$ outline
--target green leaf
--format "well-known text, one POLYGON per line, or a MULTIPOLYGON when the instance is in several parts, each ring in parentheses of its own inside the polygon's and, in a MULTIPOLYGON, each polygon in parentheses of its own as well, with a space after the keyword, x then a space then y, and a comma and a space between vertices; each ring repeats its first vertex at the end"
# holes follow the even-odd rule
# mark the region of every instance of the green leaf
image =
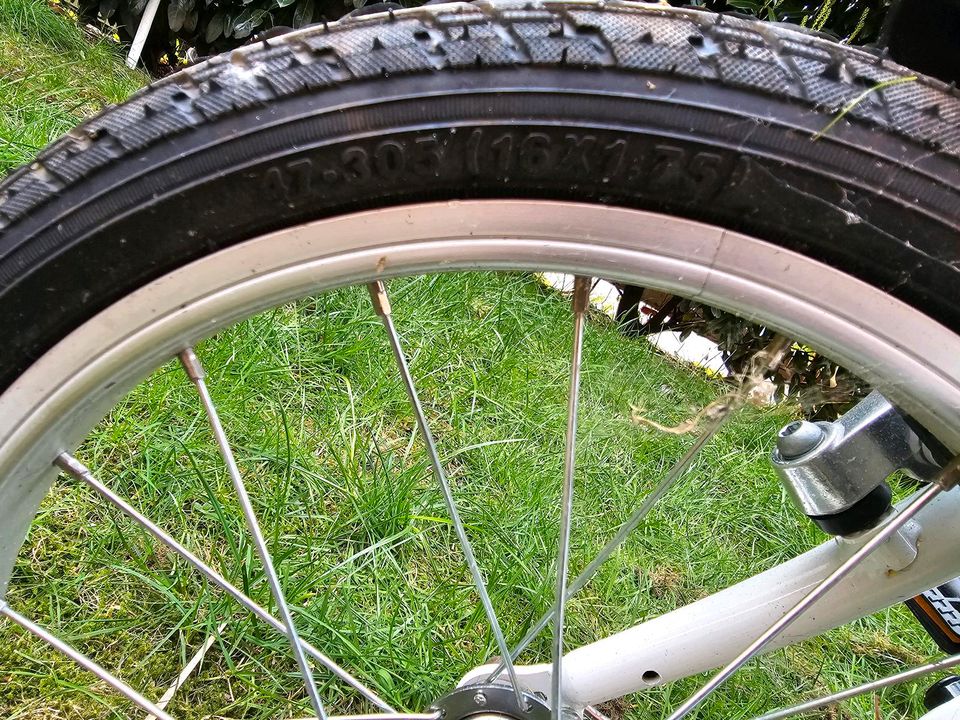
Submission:
POLYGON ((143 12, 147 3, 147 0, 134 0, 131 5, 131 11, 134 16, 140 16, 143 12))
POLYGON ((180 30, 186 17, 187 12, 184 6, 177 0, 173 0, 168 6, 168 22, 170 30, 176 32, 180 30))
POLYGON ((257 27, 261 25, 268 14, 267 10, 260 8, 248 8, 241 13, 234 22, 233 27, 233 36, 237 39, 241 39, 250 35, 257 27))
POLYGON ((184 21, 183 26, 184 30, 191 33, 195 31, 197 27, 199 16, 198 10, 193 10, 188 13, 184 21))
POLYGON ((243 38, 250 34, 252 30, 252 25, 250 25, 253 9, 248 8, 242 11, 234 20, 232 28, 232 32, 235 38, 243 38))
POLYGON ((765 0, 727 0, 728 5, 737 9, 755 14, 759 12, 765 3, 765 0))
POLYGON ((254 29, 263 25, 266 20, 270 17, 269 11, 264 8, 254 11, 253 20, 253 25, 254 29))
POLYGON ((296 7, 293 18, 293 28, 300 28, 312 22, 314 14, 314 0, 301 0, 296 7))
POLYGON ((99 13, 101 17, 108 19, 115 13, 118 5, 118 0, 101 0, 99 7, 99 13))
POLYGON ((206 27, 204 39, 207 44, 212 43, 223 34, 225 25, 225 14, 222 12, 218 12, 211 18, 206 27))

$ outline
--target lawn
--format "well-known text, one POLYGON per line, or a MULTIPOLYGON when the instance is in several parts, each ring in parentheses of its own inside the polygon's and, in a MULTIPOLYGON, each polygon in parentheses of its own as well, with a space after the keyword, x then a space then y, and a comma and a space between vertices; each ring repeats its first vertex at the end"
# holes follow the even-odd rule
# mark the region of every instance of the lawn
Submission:
MULTIPOLYGON (((225 331, 197 348, 303 635, 400 706, 418 710, 446 690, 468 669, 497 653, 480 610, 382 331, 364 288, 349 288, 273 309, 225 331)), ((571 328, 568 300, 528 275, 474 273, 399 280, 390 284, 396 321, 458 502, 508 639, 517 640, 550 603, 558 520, 571 328)), ((176 718, 284 718, 310 715, 293 660, 283 642, 86 489, 63 477, 46 500, 24 548, 8 598, 12 606, 60 634, 151 697, 158 698, 208 635, 217 637, 202 665, 169 706, 176 718)), ((711 593, 825 540, 788 502, 766 460, 774 433, 797 412, 780 406, 744 409, 569 608, 569 644, 581 644, 711 593)), ((193 388, 173 362, 128 394, 76 453, 102 479, 264 605, 270 598, 193 388)), ((645 340, 626 337, 604 316, 589 321, 585 341, 572 569, 583 567, 694 439, 664 434, 630 422, 631 405, 666 425, 677 424, 730 388, 656 352, 645 340)), ((33 0, 0 0, 0 163, 16 165, 103 102, 116 102, 142 82, 108 46, 90 47, 69 23, 33 0)), ((749 718, 763 709, 890 673, 937 654, 904 607, 899 607, 752 663, 708 703, 703 718, 749 718)), ((143 717, 71 664, 10 625, 0 625, 0 716, 13 719, 143 717)), ((610 704, 605 710, 617 718, 660 718, 695 687, 693 679, 610 704)), ((882 695, 879 718, 915 718, 923 685, 890 689, 882 695)), ((339 713, 369 709, 339 683, 318 672, 323 698, 339 713)), ((874 699, 866 696, 822 717, 873 718, 874 699)), ((549 657, 548 638, 542 637, 522 659, 529 663, 549 657)))
POLYGON ((67 132, 82 118, 95 113, 107 104, 120 102, 148 81, 146 75, 130 70, 121 62, 116 49, 107 43, 91 44, 74 23, 39 0, 0 0, 0 175, 18 165, 28 162, 51 140, 67 132))

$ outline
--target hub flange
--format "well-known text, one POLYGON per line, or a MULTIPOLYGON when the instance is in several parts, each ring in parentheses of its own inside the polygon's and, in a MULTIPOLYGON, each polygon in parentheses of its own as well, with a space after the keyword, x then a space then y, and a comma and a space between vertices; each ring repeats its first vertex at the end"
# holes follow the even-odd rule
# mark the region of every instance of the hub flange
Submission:
POLYGON ((463 720, 467 718, 474 720, 550 720, 550 710, 543 700, 531 693, 522 692, 527 704, 526 708, 519 708, 517 697, 512 687, 500 684, 483 683, 485 684, 473 684, 458 688, 434 702, 430 709, 442 711, 442 720, 463 720))

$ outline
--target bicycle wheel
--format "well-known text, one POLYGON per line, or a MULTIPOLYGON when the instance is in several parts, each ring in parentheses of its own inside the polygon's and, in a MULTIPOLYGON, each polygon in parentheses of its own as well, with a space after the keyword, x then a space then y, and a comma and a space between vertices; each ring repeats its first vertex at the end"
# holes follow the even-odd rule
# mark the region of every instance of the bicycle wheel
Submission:
MULTIPOLYGON (((954 291, 960 251, 957 245, 960 98, 955 90, 861 51, 793 30, 722 16, 655 6, 580 3, 441 5, 359 17, 254 44, 171 76, 76 129, 0 185, 0 318, 6 341, 0 349, 0 496, 6 514, 0 535, 0 587, 5 593, 18 550, 58 468, 96 485, 98 481, 68 455, 136 381, 200 340, 269 307, 327 289, 438 270, 535 269, 614 279, 704 300, 802 340, 866 378, 950 448, 960 447, 960 296, 954 291)), ((927 560, 889 578, 890 588, 819 613, 807 634, 862 615, 958 575, 948 537, 924 547, 927 560)), ((643 669, 649 686, 704 670, 739 650, 732 637, 722 651, 643 669)), ((569 696, 575 709, 626 690, 615 682, 569 696)), ((266 574, 279 610, 273 626, 293 636, 278 578, 266 574)), ((209 395, 203 395, 233 478, 240 477, 209 395)), ((188 352, 183 364, 202 393, 202 369, 188 352)), ((294 641, 302 674, 317 651, 294 641)), ((256 513, 238 482, 246 519, 253 528, 256 513)), ((387 301, 374 293, 376 308, 388 320, 387 301)), ((403 349, 393 332, 393 349, 403 370, 403 349)))

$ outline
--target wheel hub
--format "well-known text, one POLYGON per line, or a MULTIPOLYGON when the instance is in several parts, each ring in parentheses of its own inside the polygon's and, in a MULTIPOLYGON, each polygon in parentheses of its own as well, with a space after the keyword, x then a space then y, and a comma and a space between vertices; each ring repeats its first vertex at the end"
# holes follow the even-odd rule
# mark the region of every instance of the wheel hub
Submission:
POLYGON ((457 689, 437 700, 430 708, 442 712, 442 720, 463 720, 467 718, 474 720, 550 720, 550 710, 543 700, 531 693, 523 692, 523 696, 526 701, 526 708, 519 707, 517 696, 512 687, 499 684, 470 684, 457 689))

